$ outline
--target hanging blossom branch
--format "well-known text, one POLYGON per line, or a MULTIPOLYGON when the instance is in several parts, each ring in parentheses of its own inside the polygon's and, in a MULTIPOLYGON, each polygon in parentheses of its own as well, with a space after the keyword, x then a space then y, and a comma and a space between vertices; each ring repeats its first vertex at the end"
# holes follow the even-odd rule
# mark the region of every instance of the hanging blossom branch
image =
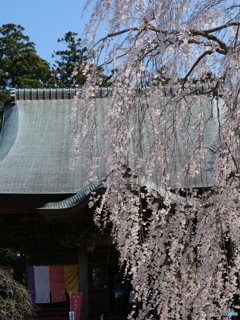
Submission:
MULTIPOLYGON (((228 49, 226 44, 218 38, 210 34, 213 33, 224 30, 224 29, 235 26, 239 26, 240 24, 239 22, 232 22, 212 29, 206 30, 200 31, 202 30, 186 29, 174 30, 170 31, 160 30, 151 25, 147 25, 141 28, 134 27, 132 28, 128 28, 123 30, 108 34, 108 35, 98 41, 95 45, 96 46, 100 43, 104 42, 108 39, 110 38, 114 38, 123 34, 134 31, 138 31, 138 35, 143 32, 146 31, 154 31, 155 33, 159 33, 164 35, 166 37, 174 35, 174 36, 178 35, 182 35, 186 34, 190 36, 201 36, 206 39, 211 40, 212 40, 218 43, 220 48, 223 50, 218 53, 227 54, 228 49)), ((172 41, 169 39, 164 39, 165 42, 170 41, 172 41)), ((194 40, 189 40, 194 42, 191 43, 195 43, 194 40)), ((171 43, 175 43, 175 40, 174 42, 171 43)), ((199 41, 198 44, 200 43, 199 41)))
MULTIPOLYGON (((141 49, 141 56, 140 60, 142 60, 151 55, 151 53, 155 52, 155 56, 158 55, 161 50, 161 46, 165 44, 169 46, 178 44, 179 46, 185 43, 190 44, 194 44, 198 46, 206 46, 212 49, 208 49, 201 54, 194 62, 189 70, 186 74, 183 79, 184 84, 188 78, 195 69, 201 60, 208 55, 211 55, 215 53, 218 53, 222 55, 227 55, 229 48, 226 43, 219 38, 211 34, 214 33, 219 32, 231 27, 235 27, 239 28, 239 22, 230 22, 218 27, 206 30, 184 29, 168 31, 160 30, 148 24, 143 27, 139 28, 135 27, 122 30, 117 32, 111 33, 97 42, 96 46, 100 43, 104 44, 105 41, 110 38, 114 38, 117 36, 134 31, 138 31, 134 38, 137 39, 145 32, 154 31, 155 33, 164 35, 164 38, 161 40, 157 39, 153 40, 154 48, 151 42, 150 48, 141 49), (194 37, 201 38, 202 37, 203 41, 199 40, 194 39, 194 37), (186 40, 181 39, 185 36, 187 36, 186 40), (206 43, 205 40, 209 40, 206 43)), ((129 48, 126 53, 120 55, 116 58, 120 59, 129 54, 129 52, 133 49, 129 48)), ((109 63, 113 62, 112 59, 109 63)))

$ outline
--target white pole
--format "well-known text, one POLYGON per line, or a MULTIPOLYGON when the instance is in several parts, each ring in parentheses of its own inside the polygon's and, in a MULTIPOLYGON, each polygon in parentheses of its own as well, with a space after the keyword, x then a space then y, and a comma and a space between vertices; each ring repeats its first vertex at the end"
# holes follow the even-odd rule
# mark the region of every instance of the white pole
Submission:
POLYGON ((70 311, 69 314, 69 320, 75 320, 75 312, 74 311, 70 311))

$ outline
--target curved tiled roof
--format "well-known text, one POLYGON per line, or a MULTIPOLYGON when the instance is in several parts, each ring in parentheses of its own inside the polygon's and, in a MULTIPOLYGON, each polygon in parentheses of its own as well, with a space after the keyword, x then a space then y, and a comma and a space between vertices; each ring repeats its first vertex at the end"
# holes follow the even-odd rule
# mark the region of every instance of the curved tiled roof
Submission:
MULTIPOLYGON (((73 145, 75 134, 73 128, 73 120, 71 117, 72 108, 74 104, 73 98, 76 90, 72 89, 40 90, 23 90, 19 89, 12 93, 11 102, 4 109, 4 115, 3 126, 0 141, 0 174, 1 180, 0 189, 0 193, 21 194, 53 194, 58 193, 75 194, 85 187, 85 182, 87 179, 87 175, 82 165, 84 154, 81 155, 81 160, 76 155, 74 169, 70 169, 74 156, 74 149, 73 145)), ((99 104, 106 104, 106 98, 102 98, 95 101, 99 104)))
MULTIPOLYGON (((75 133, 73 129, 71 114, 75 102, 73 98, 79 89, 18 89, 12 91, 11 102, 4 109, 4 120, 0 143, 0 175, 1 179, 0 194, 76 194, 81 190, 85 190, 88 173, 83 164, 87 159, 80 141, 78 146, 79 154, 74 158, 75 164, 74 169, 70 169, 74 154, 74 143, 75 133)), ((205 145, 212 146, 218 131, 218 127, 215 121, 217 113, 216 99, 203 97, 201 104, 206 108, 206 119, 209 119, 206 126, 205 145)), ((98 95, 94 97, 97 110, 97 127, 100 132, 106 117, 109 89, 100 89, 98 95)), ((201 174, 195 179, 193 187, 212 186, 212 155, 209 150, 205 158, 201 174)), ((94 176, 100 181, 106 176, 105 163, 100 162, 94 176)), ((182 165, 180 157, 170 168, 172 178, 182 165)), ((97 141, 103 150, 107 149, 107 141, 97 141)), ((145 140, 146 146, 151 137, 151 132, 146 130, 145 140)), ((147 186, 156 185, 157 181, 147 181, 144 176, 147 186)), ((81 108, 81 99, 79 99, 77 108, 81 108)), ((96 156, 98 151, 96 147, 96 156)))
POLYGON ((38 208, 38 212, 41 214, 47 214, 51 213, 52 214, 60 212, 66 209, 72 208, 77 206, 90 195, 90 193, 104 187, 104 184, 106 180, 105 179, 96 183, 85 188, 78 193, 74 195, 73 196, 61 201, 53 203, 49 203, 40 208, 38 208))

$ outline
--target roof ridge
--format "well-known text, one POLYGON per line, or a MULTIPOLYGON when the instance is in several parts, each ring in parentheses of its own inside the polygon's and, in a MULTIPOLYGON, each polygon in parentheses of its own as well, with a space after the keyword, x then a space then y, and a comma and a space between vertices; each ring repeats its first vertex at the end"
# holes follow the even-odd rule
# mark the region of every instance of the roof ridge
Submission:
POLYGON ((15 89, 11 89, 11 101, 12 103, 16 101, 17 100, 58 100, 73 99, 77 92, 81 91, 80 90, 79 88, 18 88, 13 88, 15 89))
MULTIPOLYGON (((78 93, 82 91, 82 87, 78 88, 76 87, 74 88, 14 88, 10 90, 11 96, 11 103, 15 103, 15 101, 20 100, 66 100, 73 99, 76 95, 78 93)), ((200 94, 203 93, 210 93, 213 88, 212 84, 206 83, 208 84, 195 85, 191 85, 189 89, 190 89, 190 93, 200 94)), ((94 94, 92 98, 104 98, 109 96, 112 90, 112 87, 99 87, 97 93, 94 94)), ((157 86, 155 87, 157 90, 161 90, 164 96, 169 95, 174 95, 175 91, 175 86, 157 86)), ((143 87, 145 88, 137 88, 136 91, 140 93, 143 89, 148 90, 154 87, 143 87)), ((216 92, 212 94, 216 95, 216 92)))
MULTIPOLYGON (((82 89, 80 88, 14 88, 10 90, 11 98, 11 102, 14 103, 18 100, 66 100, 73 99, 76 95, 78 93, 82 91, 82 89)), ((108 96, 108 95, 111 90, 108 88, 99 88, 98 90, 98 94, 93 98, 98 97, 103 98, 108 96)))

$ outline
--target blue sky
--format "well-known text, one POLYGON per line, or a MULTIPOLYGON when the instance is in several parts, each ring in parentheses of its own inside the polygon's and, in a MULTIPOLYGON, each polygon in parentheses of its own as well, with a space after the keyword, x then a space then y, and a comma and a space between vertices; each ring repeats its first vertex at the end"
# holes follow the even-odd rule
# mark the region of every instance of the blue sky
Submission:
POLYGON ((56 51, 61 48, 56 39, 63 37, 66 32, 71 31, 78 33, 79 37, 83 38, 84 27, 90 16, 90 11, 87 11, 83 19, 81 18, 85 1, 86 0, 15 0, 8 1, 4 0, 0 0, 0 25, 8 23, 21 24, 25 29, 24 34, 29 36, 31 41, 35 43, 37 52, 39 56, 52 64, 53 60, 51 56, 54 50, 56 51))

